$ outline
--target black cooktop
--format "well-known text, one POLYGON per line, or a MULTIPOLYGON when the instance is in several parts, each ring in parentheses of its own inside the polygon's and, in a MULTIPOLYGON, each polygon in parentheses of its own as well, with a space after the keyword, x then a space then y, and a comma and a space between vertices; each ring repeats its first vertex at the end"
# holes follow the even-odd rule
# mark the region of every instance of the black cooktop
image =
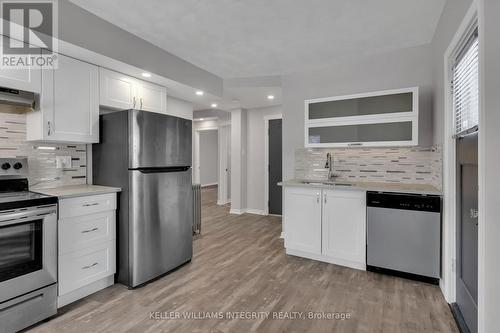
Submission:
MULTIPOLYGON (((0 193, 0 210, 8 210, 27 207, 46 205, 53 204, 57 203, 57 197, 49 196, 37 193, 26 191, 21 192, 10 192, 0 193)), ((1 187, 1 180, 0 185, 1 187)))
POLYGON ((0 210, 8 210, 29 207, 53 204, 57 203, 57 197, 50 196, 29 191, 28 188, 28 181, 26 178, 0 179, 0 210))

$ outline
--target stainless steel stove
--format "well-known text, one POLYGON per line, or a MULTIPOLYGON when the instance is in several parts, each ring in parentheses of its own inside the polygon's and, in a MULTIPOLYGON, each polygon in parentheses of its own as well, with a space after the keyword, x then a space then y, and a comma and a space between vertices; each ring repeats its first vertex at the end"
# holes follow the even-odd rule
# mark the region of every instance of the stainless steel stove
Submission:
POLYGON ((57 310, 56 302, 57 298, 57 198, 36 193, 30 192, 28 184, 28 171, 26 159, 0 159, 0 324, 0 333, 18 331, 55 314, 57 310))

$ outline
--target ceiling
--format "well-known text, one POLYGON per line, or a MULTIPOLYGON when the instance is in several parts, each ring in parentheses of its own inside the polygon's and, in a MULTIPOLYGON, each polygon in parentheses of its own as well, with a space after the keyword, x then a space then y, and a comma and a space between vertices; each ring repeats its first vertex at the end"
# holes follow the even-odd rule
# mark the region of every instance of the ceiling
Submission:
POLYGON ((350 55, 366 55, 430 43, 446 0, 309 0, 305 1, 277 0, 221 0, 211 1, 189 0, 71 0, 75 4, 120 27, 198 66, 224 78, 270 75, 279 75, 315 67, 326 66, 350 55))

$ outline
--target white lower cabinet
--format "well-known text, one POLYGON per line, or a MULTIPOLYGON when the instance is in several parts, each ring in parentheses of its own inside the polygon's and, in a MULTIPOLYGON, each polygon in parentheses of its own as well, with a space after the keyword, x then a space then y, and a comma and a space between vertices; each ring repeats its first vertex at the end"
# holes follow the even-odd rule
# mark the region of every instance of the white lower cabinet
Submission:
POLYGON ((285 245, 287 254, 299 256, 364 270, 366 266, 365 254, 366 250, 366 191, 343 189, 329 189, 298 187, 284 187, 284 221, 285 245))
POLYGON ((315 254, 321 254, 321 189, 313 190, 305 188, 295 187, 297 188, 286 188, 285 193, 286 213, 285 247, 315 254))
POLYGON ((58 259, 59 263, 58 276, 58 308, 113 284, 116 270, 116 193, 108 194, 92 195, 66 199, 60 199, 59 204, 59 216, 58 227, 59 231, 58 242, 58 259))
POLYGON ((345 260, 346 264, 353 263, 362 264, 361 269, 365 265, 366 259, 366 192, 362 191, 342 190, 329 190, 323 189, 323 196, 322 223, 322 254, 332 258, 336 258, 339 262, 345 260))

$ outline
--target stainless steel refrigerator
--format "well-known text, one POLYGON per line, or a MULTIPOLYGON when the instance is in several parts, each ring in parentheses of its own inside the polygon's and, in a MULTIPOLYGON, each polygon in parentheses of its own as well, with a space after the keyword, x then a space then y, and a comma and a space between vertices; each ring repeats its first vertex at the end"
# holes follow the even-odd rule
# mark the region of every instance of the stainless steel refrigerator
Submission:
POLYGON ((192 121, 162 114, 136 110, 127 110, 110 113, 100 116, 101 143, 93 145, 92 168, 94 184, 122 187, 122 191, 119 195, 117 270, 117 281, 131 288, 141 285, 191 260, 192 256, 192 231, 193 209, 192 174, 191 166, 192 156, 192 121))

